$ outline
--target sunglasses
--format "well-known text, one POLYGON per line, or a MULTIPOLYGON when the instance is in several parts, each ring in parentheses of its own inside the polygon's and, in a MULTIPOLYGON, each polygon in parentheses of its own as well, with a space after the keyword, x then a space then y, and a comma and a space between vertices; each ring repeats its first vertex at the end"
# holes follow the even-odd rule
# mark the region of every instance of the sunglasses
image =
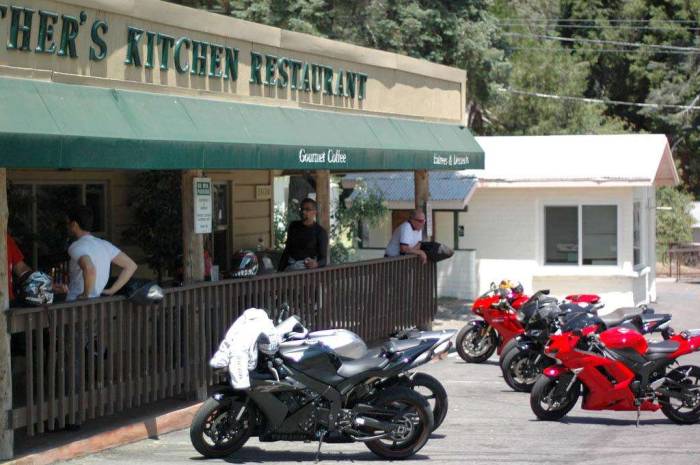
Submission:
POLYGON ((427 220, 423 219, 412 219, 410 220, 418 223, 423 223, 427 220))

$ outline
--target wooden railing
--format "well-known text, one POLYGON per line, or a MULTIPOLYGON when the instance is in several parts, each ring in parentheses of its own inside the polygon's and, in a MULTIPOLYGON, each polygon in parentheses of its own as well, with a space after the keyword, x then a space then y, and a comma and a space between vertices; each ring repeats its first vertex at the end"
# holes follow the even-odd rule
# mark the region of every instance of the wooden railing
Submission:
POLYGON ((302 272, 282 273, 246 279, 199 284, 166 290, 163 303, 149 307, 136 306, 119 297, 54 305, 46 308, 15 309, 8 312, 10 330, 13 334, 13 377, 14 405, 11 418, 12 429, 26 427, 29 435, 60 428, 174 396, 202 392, 217 379, 207 363, 233 321, 246 307, 268 308, 274 316, 285 301, 312 329, 343 328, 352 330, 368 341, 377 341, 402 328, 430 323, 436 312, 436 264, 421 265, 415 257, 400 257, 347 264, 302 272))

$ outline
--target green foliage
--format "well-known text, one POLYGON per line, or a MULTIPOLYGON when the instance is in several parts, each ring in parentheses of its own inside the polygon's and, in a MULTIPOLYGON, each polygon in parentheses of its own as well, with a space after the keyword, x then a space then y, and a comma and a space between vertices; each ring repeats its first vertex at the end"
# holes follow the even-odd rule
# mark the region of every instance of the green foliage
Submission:
POLYGON ((331 256, 334 264, 350 261, 357 248, 361 230, 361 224, 375 226, 387 215, 389 211, 385 204, 383 196, 380 191, 368 188, 364 183, 358 182, 354 189, 355 194, 350 205, 346 205, 344 201, 340 202, 335 214, 331 232, 331 256))
POLYGON ((174 276, 178 263, 178 256, 182 256, 182 217, 181 194, 181 173, 177 171, 145 171, 134 175, 129 190, 129 206, 135 223, 125 230, 123 234, 125 240, 129 243, 139 246, 146 255, 146 261, 151 269, 157 274, 158 280, 162 281, 164 274, 174 276))
POLYGON ((658 210, 657 215, 657 252, 658 256, 661 260, 665 259, 670 244, 683 244, 692 241, 692 225, 694 221, 692 214, 692 203, 693 199, 691 195, 678 189, 667 187, 657 189, 656 201, 658 207, 670 207, 672 210, 658 210))
POLYGON ((300 219, 299 210, 296 199, 293 199, 294 205, 292 208, 284 208, 280 205, 276 204, 274 208, 273 216, 274 232, 274 248, 280 250, 284 248, 286 243, 287 231, 290 223, 300 219))

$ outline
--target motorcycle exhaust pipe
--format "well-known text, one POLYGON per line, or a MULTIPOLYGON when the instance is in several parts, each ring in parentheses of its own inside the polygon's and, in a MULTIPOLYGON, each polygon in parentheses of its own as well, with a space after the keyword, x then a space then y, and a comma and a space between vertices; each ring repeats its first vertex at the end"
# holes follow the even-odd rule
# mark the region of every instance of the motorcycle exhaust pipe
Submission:
POLYGON ((355 426, 359 426, 366 427, 383 431, 387 432, 391 430, 392 424, 384 422, 368 417, 356 417, 353 422, 355 426))

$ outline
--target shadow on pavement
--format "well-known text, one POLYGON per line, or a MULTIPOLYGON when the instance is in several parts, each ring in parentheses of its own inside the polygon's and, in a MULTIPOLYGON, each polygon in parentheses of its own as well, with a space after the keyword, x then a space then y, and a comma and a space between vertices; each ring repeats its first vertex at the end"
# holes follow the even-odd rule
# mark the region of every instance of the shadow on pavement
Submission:
MULTIPOLYGON (((287 462, 315 462, 317 453, 308 451, 274 451, 266 450, 256 447, 245 447, 233 455, 223 460, 228 463, 264 463, 287 462)), ((335 461, 387 461, 370 452, 346 453, 323 453, 322 449, 320 457, 320 462, 335 461)), ((429 460, 428 456, 417 454, 410 458, 411 461, 418 460, 429 460)), ((190 458, 194 461, 207 460, 203 457, 199 456, 190 458)))
MULTIPOLYGON (((611 426, 628 426, 635 427, 636 423, 636 420, 589 417, 567 417, 559 422, 559 423, 576 425, 575 424, 611 426)), ((640 428, 646 425, 650 426, 653 425, 670 425, 673 423, 665 418, 657 418, 653 419, 640 419, 640 428)), ((531 419, 530 422, 538 422, 541 420, 531 419)))

